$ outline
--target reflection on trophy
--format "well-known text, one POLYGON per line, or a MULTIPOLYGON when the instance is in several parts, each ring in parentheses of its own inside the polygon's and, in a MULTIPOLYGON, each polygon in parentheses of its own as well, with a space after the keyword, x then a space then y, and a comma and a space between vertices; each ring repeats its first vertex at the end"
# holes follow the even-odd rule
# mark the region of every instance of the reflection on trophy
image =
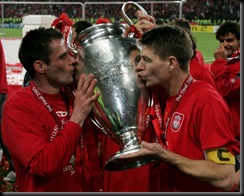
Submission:
POLYGON ((93 73, 96 79, 98 79, 97 88, 101 93, 97 103, 91 113, 90 117, 93 123, 111 139, 118 144, 121 150, 117 152, 107 160, 105 167, 106 170, 113 171, 139 167, 152 162, 156 160, 145 157, 141 158, 119 159, 119 155, 131 153, 137 151, 141 148, 140 142, 138 138, 138 131, 142 131, 146 128, 140 125, 145 125, 144 120, 145 112, 143 112, 142 108, 138 108, 138 102, 144 100, 147 104, 148 98, 141 98, 146 93, 142 93, 138 85, 137 77, 132 64, 129 60, 131 46, 136 45, 136 39, 130 36, 130 27, 128 24, 116 23, 104 23, 102 24, 95 25, 81 32, 78 37, 78 43, 81 47, 83 51, 86 66, 85 69, 85 73, 93 73))

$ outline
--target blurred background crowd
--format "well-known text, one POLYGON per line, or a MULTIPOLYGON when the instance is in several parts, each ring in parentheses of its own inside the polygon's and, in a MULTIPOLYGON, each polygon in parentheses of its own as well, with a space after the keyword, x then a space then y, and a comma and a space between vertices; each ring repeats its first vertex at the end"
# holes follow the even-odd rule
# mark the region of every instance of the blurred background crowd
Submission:
MULTIPOLYGON (((113 0, 104 0, 106 1, 96 0, 84 1, 70 0, 66 1, 62 0, 54 0, 44 1, 38 0, 34 2, 47 2, 51 3, 54 2, 58 4, 3 4, 0 7, 0 12, 4 18, 0 22, 9 23, 22 23, 22 16, 33 14, 45 14, 57 16, 57 17, 63 12, 67 13, 69 17, 75 20, 85 19, 91 22, 94 23, 98 17, 104 17, 109 18, 113 22, 121 20, 121 14, 120 10, 123 2, 128 2, 124 0, 117 1, 113 0), (76 3, 81 3, 85 5, 85 18, 84 17, 82 11, 82 6, 76 3), (68 4, 59 4, 57 2, 66 3, 68 4), (93 4, 85 4, 88 2, 93 4), (107 4, 103 2, 110 2, 107 4), (96 2, 101 2, 97 4, 96 2)), ((228 21, 239 22, 240 16, 240 1, 234 0, 184 0, 182 8, 182 16, 192 22, 201 25, 221 25, 223 22, 228 21)), ((135 0, 134 2, 143 2, 141 4, 148 13, 152 15, 160 22, 168 21, 179 16, 179 4, 172 1, 166 4, 156 0, 152 1, 139 1, 135 0)), ((18 1, 21 2, 29 2, 27 1, 18 1)), ((6 1, 7 2, 11 2, 11 0, 6 1)))

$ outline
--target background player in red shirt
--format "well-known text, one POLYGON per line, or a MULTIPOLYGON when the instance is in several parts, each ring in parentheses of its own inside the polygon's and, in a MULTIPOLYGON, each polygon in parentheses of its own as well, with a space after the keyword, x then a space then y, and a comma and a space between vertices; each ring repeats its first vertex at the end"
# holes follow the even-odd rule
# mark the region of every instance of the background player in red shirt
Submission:
POLYGON ((235 130, 236 130, 235 135, 236 139, 240 141, 240 25, 236 23, 232 22, 226 22, 220 26, 216 32, 216 39, 219 40, 219 45, 217 49, 214 53, 215 60, 211 65, 211 70, 214 76, 221 93, 224 98, 228 104, 231 112, 234 123, 236 125, 235 130))

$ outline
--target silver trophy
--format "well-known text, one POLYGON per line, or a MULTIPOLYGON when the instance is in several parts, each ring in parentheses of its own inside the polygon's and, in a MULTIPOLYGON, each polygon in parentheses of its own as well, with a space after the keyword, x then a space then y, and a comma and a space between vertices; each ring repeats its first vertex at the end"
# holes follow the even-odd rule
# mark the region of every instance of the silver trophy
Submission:
MULTIPOLYGON (((134 159, 119 159, 119 155, 131 153, 137 151, 141 148, 140 142, 138 138, 138 131, 146 128, 142 126, 139 127, 138 122, 144 122, 145 113, 142 108, 138 108, 139 100, 148 102, 148 97, 141 97, 146 94, 145 92, 145 88, 140 88, 136 74, 132 64, 129 60, 131 47, 136 46, 137 45, 136 40, 130 32, 130 24, 114 23, 104 23, 95 25, 79 33, 78 38, 78 45, 82 48, 82 52, 86 67, 85 68, 85 73, 93 73, 96 79, 98 79, 97 88, 101 93, 97 103, 91 113, 90 117, 93 123, 100 128, 101 131, 120 146, 120 150, 110 157, 106 162, 105 169, 112 171, 128 169, 142 166, 156 160, 146 157, 134 159)), ((128 9, 128 3, 123 5, 123 9, 128 9)), ((138 8, 143 9, 137 3, 138 8)), ((135 5, 135 3, 130 2, 130 4, 135 5)), ((141 125, 145 125, 145 123, 140 123, 141 125)))

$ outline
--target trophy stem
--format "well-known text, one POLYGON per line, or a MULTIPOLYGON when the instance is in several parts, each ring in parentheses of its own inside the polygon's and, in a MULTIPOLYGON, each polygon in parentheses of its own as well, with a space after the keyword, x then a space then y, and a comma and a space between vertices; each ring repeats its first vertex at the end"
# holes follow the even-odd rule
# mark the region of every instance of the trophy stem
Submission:
POLYGON ((124 170, 129 169, 140 167, 146 164, 152 163, 152 162, 156 161, 155 159, 147 157, 122 159, 119 159, 119 156, 135 152, 140 150, 141 146, 137 136, 136 131, 132 130, 119 135, 119 142, 121 149, 122 150, 118 151, 109 158, 106 162, 105 166, 105 170, 112 171, 124 170))

